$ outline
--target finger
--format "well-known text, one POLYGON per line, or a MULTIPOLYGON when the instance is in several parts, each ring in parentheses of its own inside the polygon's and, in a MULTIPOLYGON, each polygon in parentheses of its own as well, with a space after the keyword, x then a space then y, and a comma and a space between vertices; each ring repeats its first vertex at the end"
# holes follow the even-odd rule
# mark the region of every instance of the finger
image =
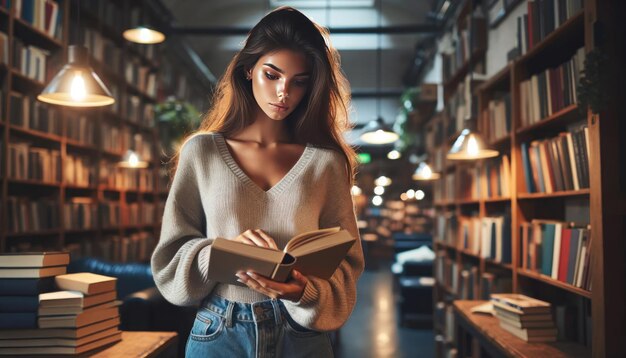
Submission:
POLYGON ((268 243, 259 235, 256 232, 249 230, 241 234, 243 235, 250 240, 257 246, 264 247, 269 247, 268 243))
POLYGON ((247 277, 240 278, 248 287, 267 296, 274 298, 279 298, 283 296, 283 292, 272 289, 268 284, 266 280, 257 275, 257 279, 252 278, 252 276, 248 274, 249 275, 242 275, 247 277))
POLYGON ((235 240, 249 245, 256 246, 254 242, 242 234, 243 235, 239 235, 235 240))
POLYGON ((256 230, 256 232, 268 243, 269 247, 274 249, 278 249, 274 239, 262 230, 260 229, 256 230))
POLYGON ((297 270, 293 270, 292 273, 292 278, 302 285, 304 285, 308 282, 308 278, 297 270))

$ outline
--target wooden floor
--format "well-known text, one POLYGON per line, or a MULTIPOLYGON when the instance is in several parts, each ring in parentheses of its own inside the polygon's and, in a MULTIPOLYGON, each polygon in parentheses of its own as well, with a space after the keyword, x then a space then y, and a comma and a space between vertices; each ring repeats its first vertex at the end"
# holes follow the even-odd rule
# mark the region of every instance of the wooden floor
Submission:
POLYGON ((366 270, 358 282, 358 289, 357 304, 349 320, 340 332, 340 343, 339 358, 359 357, 363 358, 410 357, 424 357, 428 358, 434 356, 434 338, 432 329, 428 323, 421 328, 414 328, 419 325, 412 324, 407 327, 400 326, 398 316, 397 299, 394 290, 393 277, 388 264, 381 264, 375 269, 366 270))

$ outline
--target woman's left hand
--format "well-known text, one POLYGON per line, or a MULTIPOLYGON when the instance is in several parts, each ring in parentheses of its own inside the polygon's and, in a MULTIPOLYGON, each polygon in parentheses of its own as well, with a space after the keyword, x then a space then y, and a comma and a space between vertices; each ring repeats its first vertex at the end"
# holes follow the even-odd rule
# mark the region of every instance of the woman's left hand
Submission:
POLYGON ((282 299, 295 302, 299 301, 302 296, 305 287, 308 281, 308 279, 298 271, 293 270, 291 279, 284 283, 275 281, 253 272, 246 272, 242 271, 237 273, 240 282, 244 283, 250 288, 258 292, 275 299, 282 299))

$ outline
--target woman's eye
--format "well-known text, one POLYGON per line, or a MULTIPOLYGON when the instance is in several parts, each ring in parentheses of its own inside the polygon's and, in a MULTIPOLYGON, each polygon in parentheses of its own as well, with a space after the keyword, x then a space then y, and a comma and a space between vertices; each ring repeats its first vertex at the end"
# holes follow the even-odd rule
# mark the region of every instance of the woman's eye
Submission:
POLYGON ((267 73, 267 71, 265 74, 267 78, 271 80, 275 80, 278 79, 278 76, 272 75, 271 73, 267 73))
POLYGON ((298 86, 302 87, 306 87, 308 84, 308 80, 298 80, 300 81, 295 81, 295 84, 298 86))

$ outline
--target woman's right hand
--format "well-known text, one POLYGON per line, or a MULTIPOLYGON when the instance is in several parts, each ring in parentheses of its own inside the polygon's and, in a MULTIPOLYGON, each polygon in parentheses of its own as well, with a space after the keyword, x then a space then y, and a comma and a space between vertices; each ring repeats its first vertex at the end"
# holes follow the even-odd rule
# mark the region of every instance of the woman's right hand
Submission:
POLYGON ((260 229, 251 230, 249 229, 242 233, 238 236, 233 239, 233 241, 241 242, 249 245, 270 248, 278 250, 278 248, 273 238, 264 232, 260 229))

